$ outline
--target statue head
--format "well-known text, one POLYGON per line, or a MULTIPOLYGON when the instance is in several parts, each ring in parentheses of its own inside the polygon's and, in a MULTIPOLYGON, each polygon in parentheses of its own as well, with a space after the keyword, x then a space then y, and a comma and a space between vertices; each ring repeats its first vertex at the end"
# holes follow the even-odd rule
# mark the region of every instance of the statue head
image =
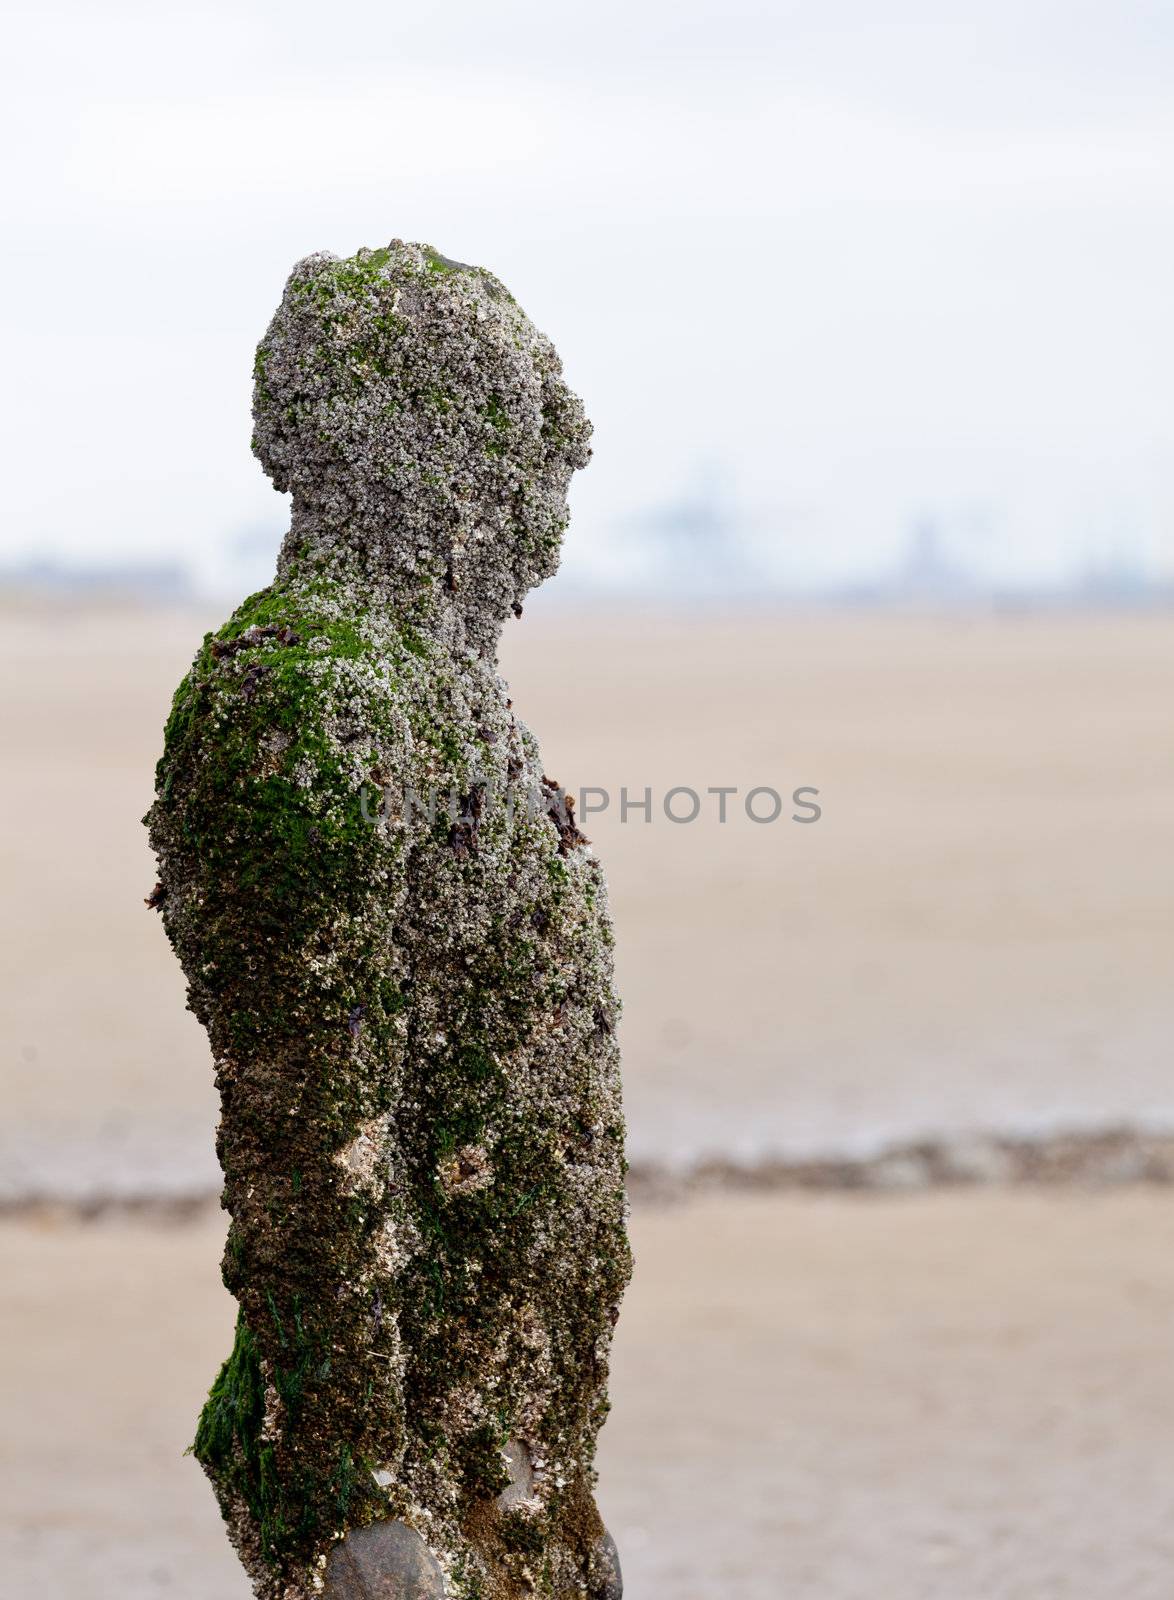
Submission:
POLYGON ((477 633, 496 628, 527 591, 556 570, 567 517, 567 491, 572 471, 587 464, 590 427, 580 402, 563 381, 559 355, 490 272, 446 259, 428 246, 398 241, 345 259, 317 253, 296 264, 255 360, 253 447, 276 488, 292 492, 295 519, 282 557, 283 565, 340 566, 398 594, 449 594, 477 633))

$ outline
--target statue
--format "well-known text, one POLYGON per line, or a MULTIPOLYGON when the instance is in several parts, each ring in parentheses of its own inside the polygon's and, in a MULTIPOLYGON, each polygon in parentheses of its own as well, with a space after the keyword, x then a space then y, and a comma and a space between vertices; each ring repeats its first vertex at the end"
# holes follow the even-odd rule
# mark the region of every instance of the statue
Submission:
POLYGON ((296 265, 256 356, 253 450, 293 508, 275 579, 205 641, 173 702, 149 825, 160 881, 152 897, 189 981, 189 1004, 210 1037, 223 1109, 217 1143, 230 1222, 223 1279, 240 1304, 235 1342, 200 1417, 195 1445, 259 1600, 494 1600, 531 1595, 619 1600, 619 1561, 592 1499, 594 1441, 606 1414, 609 1341, 629 1272, 611 927, 602 872, 495 668, 502 623, 558 564, 570 476, 587 462, 590 427, 552 348, 493 275, 399 240, 346 259, 316 254, 296 265))

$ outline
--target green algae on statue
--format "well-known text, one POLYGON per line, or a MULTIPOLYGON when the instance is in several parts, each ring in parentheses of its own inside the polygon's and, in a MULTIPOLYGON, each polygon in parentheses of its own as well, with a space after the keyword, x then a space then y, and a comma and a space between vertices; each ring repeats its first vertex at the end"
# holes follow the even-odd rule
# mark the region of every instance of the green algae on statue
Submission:
POLYGON ((502 623, 557 566, 570 476, 588 460, 589 425, 551 347, 492 275, 398 241, 346 260, 315 254, 296 266, 255 360, 254 451, 293 509, 275 580, 206 640, 173 703, 149 826, 161 868, 156 903, 189 982, 189 1005, 209 1033, 223 1107, 218 1139, 229 1225, 223 1278, 240 1305, 236 1341, 200 1417, 194 1450, 213 1483, 234 1542, 262 1600, 560 1597, 618 1600, 619 1565, 592 1498, 594 1441, 605 1416, 609 1341, 629 1272, 611 932, 603 877, 495 669, 502 623), (438 808, 369 804, 379 794, 453 796, 438 808))

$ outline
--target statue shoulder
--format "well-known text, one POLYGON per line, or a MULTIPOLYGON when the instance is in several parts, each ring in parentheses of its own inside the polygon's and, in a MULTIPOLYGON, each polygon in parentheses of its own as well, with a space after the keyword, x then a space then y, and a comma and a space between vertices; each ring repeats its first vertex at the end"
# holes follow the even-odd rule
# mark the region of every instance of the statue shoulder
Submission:
POLYGON ((350 897, 370 869, 386 880, 395 843, 373 823, 363 798, 374 774, 393 761, 399 746, 395 665, 368 639, 359 620, 338 615, 325 597, 274 589, 252 596, 219 631, 207 635, 174 699, 156 775, 156 800, 147 821, 160 862, 188 860, 189 871, 213 892, 251 888, 277 900, 350 897))

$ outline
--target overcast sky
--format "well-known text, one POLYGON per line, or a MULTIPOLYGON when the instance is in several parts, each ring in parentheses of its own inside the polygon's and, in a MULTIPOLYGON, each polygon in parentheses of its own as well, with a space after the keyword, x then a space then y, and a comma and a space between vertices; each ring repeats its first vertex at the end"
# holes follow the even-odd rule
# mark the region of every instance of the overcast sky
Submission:
POLYGON ((929 511, 972 564, 1023 582, 1124 552, 1174 572, 1174 6, 1137 0, 816 1, 750 6, 703 0, 613 3, 279 4, 115 7, 90 2, 9 12, 0 81, 7 184, 3 210, 4 432, 9 451, 1 554, 180 557, 213 575, 240 533, 284 525, 285 508, 248 452, 251 354, 298 256, 412 237, 495 270, 556 343, 596 425, 596 458, 575 486, 574 556, 582 564, 622 542, 624 519, 717 472, 775 541, 777 570, 801 582, 877 569, 902 545, 912 518, 929 511))

